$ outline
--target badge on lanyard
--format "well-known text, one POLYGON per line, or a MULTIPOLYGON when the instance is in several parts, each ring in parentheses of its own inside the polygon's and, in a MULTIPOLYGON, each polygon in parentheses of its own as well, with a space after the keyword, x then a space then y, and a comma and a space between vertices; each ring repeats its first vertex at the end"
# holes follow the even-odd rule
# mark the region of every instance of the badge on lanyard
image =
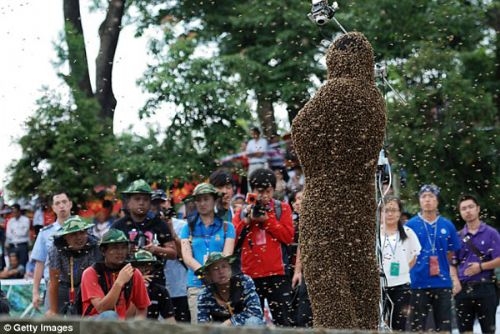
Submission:
POLYGON ((391 243, 390 237, 386 234, 385 237, 384 244, 384 248, 385 246, 386 242, 389 247, 391 255, 386 257, 388 258, 386 259, 393 259, 393 260, 390 264, 390 268, 389 272, 390 276, 394 276, 395 277, 399 276, 400 270, 400 263, 397 261, 395 261, 396 257, 396 252, 399 239, 399 234, 395 236, 395 240, 394 247, 391 243))
POLYGON ((390 276, 399 276, 400 268, 400 263, 398 262, 391 262, 390 265, 390 276))
POLYGON ((438 256, 434 255, 430 256, 429 257, 429 272, 430 276, 437 276, 440 274, 440 270, 439 265, 438 256))
POLYGON ((255 244, 258 245, 265 245, 267 240, 266 239, 266 231, 263 229, 258 229, 260 230, 256 233, 255 240, 255 244))

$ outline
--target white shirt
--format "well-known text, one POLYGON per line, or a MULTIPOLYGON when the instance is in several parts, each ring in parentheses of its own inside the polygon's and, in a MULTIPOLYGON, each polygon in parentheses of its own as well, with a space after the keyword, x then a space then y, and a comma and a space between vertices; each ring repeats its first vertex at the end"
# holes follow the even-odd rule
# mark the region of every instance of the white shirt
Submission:
POLYGON ((404 227, 407 237, 403 242, 399 236, 399 231, 389 236, 382 231, 381 239, 382 245, 382 256, 383 268, 387 282, 387 286, 390 287, 410 283, 409 266, 409 262, 415 258, 420 253, 421 247, 419 240, 414 231, 408 227, 404 227), (398 269, 398 275, 391 275, 391 266, 394 266, 393 263, 397 263, 398 269))
POLYGON ((252 139, 247 143, 246 149, 246 153, 248 154, 261 152, 265 154, 261 157, 249 157, 249 164, 264 163, 268 162, 267 161, 267 151, 268 145, 267 140, 263 138, 259 138, 258 140, 252 139))
POLYGON ((29 235, 30 223, 29 219, 25 216, 22 215, 18 218, 14 217, 10 218, 7 224, 6 235, 6 242, 10 244, 17 244, 27 242, 29 241, 29 235))

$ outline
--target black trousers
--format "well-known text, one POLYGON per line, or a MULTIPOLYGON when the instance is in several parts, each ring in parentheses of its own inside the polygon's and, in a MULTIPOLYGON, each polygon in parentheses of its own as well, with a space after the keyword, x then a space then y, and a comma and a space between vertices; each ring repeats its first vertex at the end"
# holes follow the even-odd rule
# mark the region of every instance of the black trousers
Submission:
POLYGON ((390 300, 386 301, 384 313, 389 315, 389 325, 393 331, 406 331, 407 319, 409 315, 410 309, 410 304, 411 292, 409 283, 402 285, 391 287, 387 287, 385 290, 387 296, 390 300))
POLYGON ((292 326, 301 327, 313 327, 313 320, 311 307, 306 284, 303 278, 301 284, 297 286, 293 292, 290 311, 291 323, 292 326))
POLYGON ((495 333, 495 326, 497 303, 496 287, 494 283, 463 283, 461 292, 455 296, 455 303, 458 328, 460 332, 472 332, 473 330, 474 320, 477 318, 480 324, 482 333, 495 333))
POLYGON ((283 275, 278 275, 253 279, 256 287, 256 291, 259 296, 262 308, 264 309, 264 300, 267 299, 272 316, 275 324, 279 326, 290 326, 289 308, 291 301, 291 286, 290 277, 283 275))
POLYGON ((433 316, 433 326, 435 331, 444 331, 451 332, 451 313, 452 302, 451 289, 443 288, 432 288, 430 289, 413 289, 411 292, 410 304, 411 306, 409 319, 411 331, 423 331, 427 330, 426 325, 427 318, 431 313, 433 316))
POLYGON ((171 301, 174 309, 175 315, 175 320, 179 322, 191 323, 191 314, 189 308, 188 301, 188 297, 186 296, 182 296, 180 297, 176 297, 172 298, 171 296, 171 301))

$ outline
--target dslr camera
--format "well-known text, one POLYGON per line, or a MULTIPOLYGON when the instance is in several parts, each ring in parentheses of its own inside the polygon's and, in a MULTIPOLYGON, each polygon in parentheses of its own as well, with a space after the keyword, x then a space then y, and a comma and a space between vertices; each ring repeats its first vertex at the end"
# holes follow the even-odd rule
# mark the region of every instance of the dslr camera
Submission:
POLYGON ((258 198, 258 194, 252 193, 247 193, 246 199, 246 203, 251 206, 251 216, 255 218, 261 217, 266 215, 266 212, 269 211, 269 206, 263 204, 258 198))
POLYGON ((337 2, 333 2, 332 6, 328 5, 328 0, 312 0, 312 6, 311 11, 308 15, 308 18, 314 23, 318 25, 323 25, 329 22, 333 17, 335 13, 338 8, 337 2))

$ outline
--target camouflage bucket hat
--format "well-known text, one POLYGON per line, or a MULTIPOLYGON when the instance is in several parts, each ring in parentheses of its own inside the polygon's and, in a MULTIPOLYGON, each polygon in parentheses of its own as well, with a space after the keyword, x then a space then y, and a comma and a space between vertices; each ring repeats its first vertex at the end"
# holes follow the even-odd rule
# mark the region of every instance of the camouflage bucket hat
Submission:
POLYGON ((123 231, 114 228, 110 228, 103 236, 100 241, 99 245, 111 244, 122 243, 129 243, 129 240, 123 231))
POLYGON ((154 265, 158 263, 157 259, 151 252, 144 250, 138 250, 133 256, 130 262, 135 266, 139 266, 154 265))
POLYGON ((224 254, 220 252, 214 252, 210 253, 204 265, 195 271, 195 275, 200 276, 198 277, 203 277, 209 267, 214 264, 220 261, 225 260, 229 262, 230 264, 234 262, 236 258, 236 257, 232 255, 226 256, 222 255, 224 254))
POLYGON ((187 201, 194 200, 196 196, 200 195, 209 194, 210 194, 216 197, 216 198, 221 196, 221 195, 213 185, 208 183, 199 183, 195 188, 191 196, 186 197, 185 201, 187 201))
POLYGON ((72 216, 67 219, 63 224, 62 229, 57 233, 56 237, 58 237, 69 234, 86 230, 93 227, 95 225, 82 219, 80 216, 76 215, 77 216, 72 216))
POLYGON ((122 194, 126 195, 131 194, 147 194, 151 195, 152 194, 152 190, 150 186, 145 180, 141 179, 134 181, 125 189, 127 190, 122 191, 122 194))

